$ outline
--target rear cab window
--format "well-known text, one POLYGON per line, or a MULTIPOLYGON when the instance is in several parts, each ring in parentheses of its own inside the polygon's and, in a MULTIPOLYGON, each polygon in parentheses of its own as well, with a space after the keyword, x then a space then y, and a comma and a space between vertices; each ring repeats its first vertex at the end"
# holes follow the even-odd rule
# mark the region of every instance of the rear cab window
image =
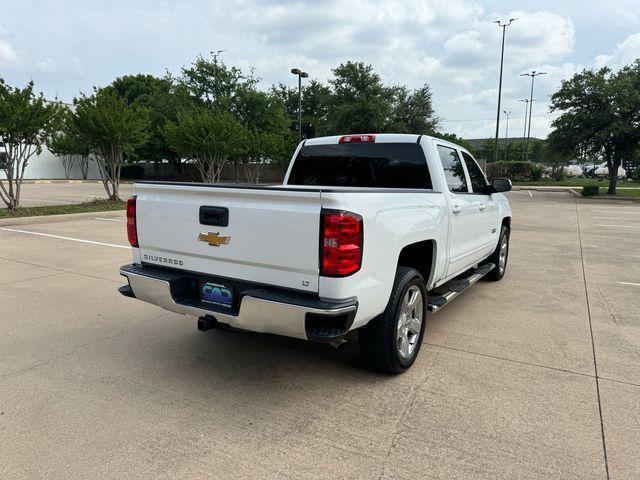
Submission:
POLYGON ((302 185, 348 187, 432 189, 432 182, 426 159, 422 147, 416 143, 342 143, 338 144, 303 146, 296 157, 287 182, 288 185, 302 185))

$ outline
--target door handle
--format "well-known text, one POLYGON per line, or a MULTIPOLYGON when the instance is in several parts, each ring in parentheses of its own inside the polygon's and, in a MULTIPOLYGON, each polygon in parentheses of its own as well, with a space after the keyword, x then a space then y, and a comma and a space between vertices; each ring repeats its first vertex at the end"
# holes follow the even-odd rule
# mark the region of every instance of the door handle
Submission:
POLYGON ((460 213, 462 211, 462 207, 459 205, 453 205, 452 208, 452 212, 455 213, 460 213))
POLYGON ((479 204, 479 209, 482 210, 484 210, 486 208, 486 204, 482 203, 479 204))
POLYGON ((221 226, 225 227, 228 226, 229 220, 229 213, 228 208, 224 207, 208 206, 201 206, 199 210, 199 218, 200 224, 204 225, 217 226, 221 226))

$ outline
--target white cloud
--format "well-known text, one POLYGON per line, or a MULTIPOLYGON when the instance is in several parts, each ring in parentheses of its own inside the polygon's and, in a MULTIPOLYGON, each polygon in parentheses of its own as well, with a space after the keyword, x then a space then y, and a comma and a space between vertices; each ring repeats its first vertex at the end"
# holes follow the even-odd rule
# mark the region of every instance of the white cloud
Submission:
POLYGON ((9 65, 9 66, 16 65, 21 61, 16 51, 7 41, 0 39, 0 64, 9 65))
POLYGON ((636 33, 628 36, 623 42, 617 44, 613 52, 609 55, 603 54, 596 56, 594 63, 598 67, 608 66, 614 69, 619 68, 634 62, 636 59, 640 58, 640 33, 636 33))
POLYGON ((505 66, 522 66, 561 59, 572 51, 575 37, 574 28, 570 19, 556 13, 545 11, 535 12, 513 11, 505 15, 492 14, 476 19, 475 28, 453 34, 444 43, 444 55, 447 64, 454 66, 484 66, 499 59, 502 30, 494 21, 510 18, 517 18, 514 22, 506 28, 505 55, 505 66))

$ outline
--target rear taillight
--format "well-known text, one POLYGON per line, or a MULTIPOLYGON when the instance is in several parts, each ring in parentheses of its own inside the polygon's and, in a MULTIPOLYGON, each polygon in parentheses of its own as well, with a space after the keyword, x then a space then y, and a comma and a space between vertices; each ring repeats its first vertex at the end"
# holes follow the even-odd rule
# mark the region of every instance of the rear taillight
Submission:
POLYGON ((375 143, 375 135, 346 135, 339 138, 339 143, 375 143))
POLYGON ((362 218, 358 215, 353 213, 333 210, 323 210, 321 218, 321 243, 320 274, 326 276, 347 276, 359 270, 362 258, 363 234, 362 218))
POLYGON ((128 240, 132 247, 138 247, 137 229, 136 222, 136 198, 137 197, 133 196, 127 200, 126 213, 126 218, 127 232, 128 240))

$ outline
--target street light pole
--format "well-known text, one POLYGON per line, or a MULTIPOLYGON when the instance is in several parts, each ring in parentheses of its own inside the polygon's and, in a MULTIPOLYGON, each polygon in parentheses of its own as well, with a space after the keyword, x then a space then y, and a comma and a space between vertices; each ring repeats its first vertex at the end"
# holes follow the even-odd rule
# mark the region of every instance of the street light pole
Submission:
POLYGON ((505 162, 507 159, 507 155, 508 139, 508 135, 509 117, 513 111, 509 110, 509 111, 504 110, 503 112, 506 116, 506 120, 505 141, 504 156, 505 162))
POLYGON ((503 24, 501 21, 495 21, 494 23, 498 24, 498 26, 502 28, 502 35, 501 56, 500 63, 499 86, 498 97, 497 114, 496 127, 495 140, 494 151, 495 149, 494 157, 494 161, 497 161, 498 157, 499 128, 501 106, 501 95, 502 83, 503 71, 504 51, 505 41, 506 27, 510 25, 517 18, 511 18, 508 22, 503 24))
POLYGON ((537 72, 534 70, 530 73, 521 74, 520 76, 527 76, 531 77, 531 88, 529 104, 529 121, 527 134, 526 147, 526 160, 528 160, 528 149, 530 138, 531 123, 532 113, 532 108, 534 85, 534 81, 536 76, 543 75, 547 74, 547 72, 537 72))
POLYGON ((525 151, 524 144, 526 136, 527 126, 527 117, 528 111, 529 99, 521 99, 520 102, 524 102, 525 104, 525 109, 523 133, 522 142, 523 146, 522 153, 522 161, 524 161, 525 157, 525 151))
POLYGON ((302 78, 308 78, 308 73, 300 70, 300 69, 295 68, 291 69, 291 73, 298 76, 298 129, 299 143, 302 139, 302 116, 301 93, 301 82, 302 78))

